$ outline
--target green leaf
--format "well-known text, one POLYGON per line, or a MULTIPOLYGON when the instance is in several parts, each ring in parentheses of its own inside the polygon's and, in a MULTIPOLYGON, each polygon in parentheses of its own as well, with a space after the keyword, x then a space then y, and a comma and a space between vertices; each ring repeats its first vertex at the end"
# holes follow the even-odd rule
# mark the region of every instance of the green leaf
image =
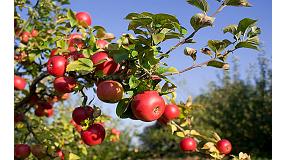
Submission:
POLYGON ((129 13, 125 18, 125 19, 130 20, 137 19, 140 15, 141 14, 135 13, 129 13))
POLYGON ((222 51, 232 43, 228 40, 226 39, 223 40, 222 41, 220 40, 209 40, 208 43, 209 48, 216 53, 220 53, 222 51))
POLYGON ((56 43, 57 48, 66 49, 67 48, 67 44, 65 40, 61 39, 62 40, 58 40, 56 43))
POLYGON ((75 27, 73 26, 77 25, 77 22, 74 12, 70 9, 68 9, 67 14, 67 18, 69 19, 71 27, 75 27))
POLYGON ((228 0, 228 2, 227 0, 225 4, 229 6, 234 6, 241 7, 239 6, 244 7, 251 7, 252 5, 247 1, 249 0, 228 0))
POLYGON ((208 4, 206 0, 187 0, 188 3, 200 9, 205 12, 208 12, 209 8, 208 4))
POLYGON ((176 132, 176 134, 179 138, 180 137, 184 138, 185 136, 183 132, 176 132))
POLYGON ((136 57, 138 55, 138 51, 135 51, 135 50, 131 52, 132 57, 136 57))
POLYGON ((92 60, 91 60, 87 58, 79 58, 78 61, 82 63, 83 64, 84 64, 89 67, 92 68, 93 67, 93 63, 92 60))
POLYGON ((79 156, 73 153, 69 153, 69 160, 76 160, 81 159, 79 156))
POLYGON ((132 75, 129 80, 129 83, 130 89, 136 88, 140 83, 140 82, 136 77, 132 75))
POLYGON ((82 62, 78 60, 77 61, 73 61, 68 64, 66 68, 66 70, 67 72, 72 71, 84 71, 89 72, 93 70, 93 63, 91 68, 91 64, 90 66, 85 64, 85 63, 82 62))
POLYGON ((238 25, 237 30, 237 31, 242 33, 243 35, 247 29, 248 28, 254 25, 257 21, 258 20, 254 20, 249 18, 245 18, 241 20, 238 25))
POLYGON ((199 30, 201 28, 209 26, 212 26, 215 19, 216 18, 212 17, 206 15, 202 13, 197 13, 199 14, 195 14, 190 20, 190 23, 194 30, 199 30))
POLYGON ((237 29, 238 25, 232 24, 233 25, 229 25, 224 28, 223 29, 223 33, 227 33, 228 32, 234 34, 236 34, 237 29))
POLYGON ((122 48, 118 50, 112 50, 110 53, 114 59, 116 63, 121 63, 123 61, 128 59, 129 58, 129 54, 128 51, 122 48))
POLYGON ((207 64, 207 66, 215 67, 216 68, 222 68, 226 70, 230 69, 229 68, 229 64, 228 63, 220 62, 221 61, 211 60, 213 61, 209 61, 207 64))
POLYGON ((258 46, 254 44, 249 42, 250 41, 241 41, 243 42, 239 42, 235 47, 236 48, 248 48, 252 49, 259 50, 259 47, 258 46))
POLYGON ((122 116, 125 111, 126 113, 127 108, 128 110, 128 105, 130 101, 130 99, 129 98, 125 98, 121 100, 120 100, 118 104, 117 103, 116 112, 117 116, 120 117, 122 116))
POLYGON ((161 33, 157 33, 159 34, 153 34, 152 37, 153 40, 155 45, 156 45, 164 40, 165 36, 165 34, 161 33))

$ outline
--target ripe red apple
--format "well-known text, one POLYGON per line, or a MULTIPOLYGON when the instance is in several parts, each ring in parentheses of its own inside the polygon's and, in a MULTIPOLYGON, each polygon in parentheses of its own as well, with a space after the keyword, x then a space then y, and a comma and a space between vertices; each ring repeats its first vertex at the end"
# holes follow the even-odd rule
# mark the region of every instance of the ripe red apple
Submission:
POLYGON ((162 123, 163 124, 165 124, 170 121, 177 118, 178 116, 179 118, 180 112, 179 107, 174 104, 168 104, 167 106, 166 104, 165 110, 163 114, 159 119, 158 121, 162 123))
POLYGON ((159 95, 157 91, 144 91, 144 92, 137 94, 134 98, 131 104, 131 107, 132 111, 136 118, 137 118, 140 120, 148 122, 153 121, 159 119, 162 115, 165 109, 165 103, 163 98, 159 95))
POLYGON ((119 82, 111 80, 107 80, 100 83, 99 84, 97 88, 97 97, 102 101, 108 103, 115 103, 122 99, 124 90, 122 86, 119 82))
POLYGON ((81 26, 86 27, 90 26, 91 24, 91 15, 90 17, 89 13, 85 12, 78 12, 76 15, 76 19, 81 26))
POLYGON ((65 56, 66 60, 67 58, 68 63, 72 61, 78 60, 80 58, 85 58, 83 54, 76 52, 78 51, 73 51, 75 52, 72 52, 65 56))
POLYGON ((90 146, 97 145, 97 144, 101 144, 103 141, 105 137, 105 130, 103 126, 97 123, 96 123, 92 125, 86 130, 81 132, 81 137, 84 143, 90 146))
POLYGON ((188 137, 183 139, 180 141, 180 146, 181 150, 186 151, 195 151, 197 146, 197 142, 192 138, 188 137))
POLYGON ((232 149, 232 145, 231 145, 230 141, 229 141, 226 139, 221 139, 223 140, 219 140, 216 145, 216 146, 220 153, 224 154, 228 154, 230 153, 232 149))
POLYGON ((33 145, 31 147, 31 152, 34 156, 38 158, 42 158, 46 156, 46 149, 43 145, 37 144, 33 145))
POLYGON ((25 117, 24 113, 15 113, 14 118, 14 123, 22 122, 23 121, 25 117))
POLYGON ((19 90, 23 90, 25 88, 26 84, 26 80, 20 77, 21 76, 14 75, 14 89, 19 90))
POLYGON ((112 128, 111 131, 112 134, 115 135, 119 136, 120 135, 120 131, 114 128, 112 128))
POLYGON ((16 144, 14 148, 14 155, 16 158, 23 159, 27 158, 30 154, 31 151, 29 145, 25 144, 16 144))
POLYGON ((70 77, 57 77, 54 81, 53 83, 54 85, 55 90, 59 93, 68 93, 73 92, 73 90, 76 86, 76 80, 70 77))
POLYGON ((97 52, 91 56, 91 59, 96 68, 95 67, 95 71, 102 71, 104 75, 109 75, 118 71, 120 67, 120 64, 117 64, 111 57, 110 58, 106 52, 97 52))
POLYGON ((81 49, 84 45, 84 41, 81 39, 83 38, 81 34, 75 33, 74 33, 70 35, 69 38, 68 44, 69 46, 68 50, 71 52, 74 52, 78 50, 74 47, 77 46, 77 48, 81 49))
POLYGON ((54 112, 53 108, 49 109, 46 109, 44 110, 45 114, 46 117, 50 117, 53 116, 54 112))
POLYGON ((51 109, 54 107, 48 102, 41 102, 37 105, 40 105, 38 106, 44 109, 51 109))
POLYGON ((64 160, 64 154, 61 149, 59 149, 56 151, 58 158, 59 156, 61 160, 64 160))
POLYGON ((33 37, 37 37, 38 35, 38 31, 35 29, 34 28, 31 32, 31 36, 33 37))
POLYGON ((54 56, 49 59, 47 63, 47 69, 48 73, 54 76, 59 77, 64 75, 66 69, 67 61, 65 57, 58 55, 59 56, 54 56))
POLYGON ((38 107, 34 110, 36 111, 34 112, 36 116, 40 117, 45 116, 45 109, 40 106, 36 106, 38 107))
POLYGON ((75 123, 79 125, 81 125, 81 121, 82 122, 87 119, 90 118, 92 118, 94 111, 94 109, 92 107, 88 106, 82 107, 84 106, 80 106, 80 107, 75 108, 72 114, 72 117, 75 123))
POLYGON ((25 44, 27 44, 29 40, 31 37, 31 33, 26 31, 22 33, 20 37, 21 42, 25 44))
POLYGON ((102 39, 98 39, 96 42, 96 44, 97 48, 98 48, 102 49, 106 47, 109 43, 108 41, 102 39))

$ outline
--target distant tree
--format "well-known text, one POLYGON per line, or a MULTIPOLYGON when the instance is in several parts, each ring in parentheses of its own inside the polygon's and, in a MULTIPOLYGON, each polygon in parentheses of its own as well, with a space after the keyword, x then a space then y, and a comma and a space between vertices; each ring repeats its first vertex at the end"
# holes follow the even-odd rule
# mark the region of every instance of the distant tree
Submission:
POLYGON ((253 82, 242 80, 238 78, 238 72, 231 77, 228 73, 225 73, 220 85, 215 82, 211 83, 208 91, 200 96, 196 97, 195 102, 204 105, 206 110, 200 110, 193 113, 196 117, 193 123, 195 127, 205 131, 206 134, 211 134, 206 132, 209 129, 213 129, 218 132, 221 136, 230 138, 234 145, 233 152, 237 152, 237 150, 241 150, 252 153, 253 156, 257 156, 271 158, 272 150, 272 106, 271 69, 266 58, 260 56, 259 61, 259 75, 253 77, 253 82), (201 115, 203 116, 196 116, 201 115))

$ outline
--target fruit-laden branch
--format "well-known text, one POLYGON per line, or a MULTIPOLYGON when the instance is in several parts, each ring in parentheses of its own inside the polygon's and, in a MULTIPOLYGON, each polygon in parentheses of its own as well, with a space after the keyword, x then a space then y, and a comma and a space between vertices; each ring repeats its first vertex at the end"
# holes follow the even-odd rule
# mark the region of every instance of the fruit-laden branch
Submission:
POLYGON ((193 64, 193 65, 182 70, 178 72, 172 73, 163 74, 163 76, 169 76, 173 75, 180 74, 193 69, 196 68, 202 67, 206 65, 211 61, 215 60, 217 58, 213 58, 205 62, 198 64, 193 64))
MULTIPOLYGON (((25 28, 29 25, 30 21, 33 19, 34 15, 30 15, 32 16, 29 16, 28 20, 24 23, 24 25, 21 29, 19 33, 20 36, 21 34, 25 28)), ((40 0, 37 0, 36 4, 31 8, 36 9, 39 4, 40 0)))
POLYGON ((35 93, 37 84, 43 79, 49 75, 47 72, 44 72, 36 78, 34 80, 31 85, 29 89, 30 90, 28 95, 21 101, 15 106, 15 109, 18 109, 19 108, 30 101, 30 99, 34 93, 35 93))

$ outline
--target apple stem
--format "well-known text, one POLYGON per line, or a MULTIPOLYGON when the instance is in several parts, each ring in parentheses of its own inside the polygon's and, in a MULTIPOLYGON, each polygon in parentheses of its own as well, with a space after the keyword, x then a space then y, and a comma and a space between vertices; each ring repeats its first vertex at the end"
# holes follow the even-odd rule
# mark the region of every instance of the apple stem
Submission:
POLYGON ((86 106, 86 105, 88 98, 86 95, 83 90, 85 88, 81 88, 83 89, 79 91, 81 92, 84 99, 83 100, 82 105, 85 106, 86 106))

